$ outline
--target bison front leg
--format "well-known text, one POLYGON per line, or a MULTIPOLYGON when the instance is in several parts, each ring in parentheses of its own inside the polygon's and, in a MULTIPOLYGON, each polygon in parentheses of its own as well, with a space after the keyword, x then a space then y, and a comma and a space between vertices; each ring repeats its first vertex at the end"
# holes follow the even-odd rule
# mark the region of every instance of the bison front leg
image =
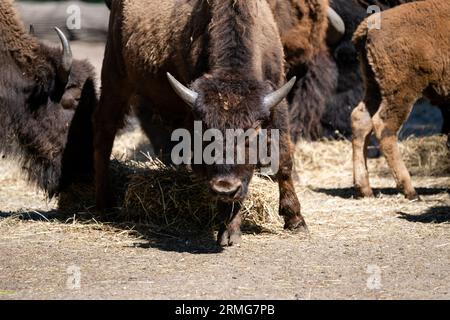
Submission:
POLYGON ((242 206, 238 203, 228 203, 220 201, 219 200, 218 207, 219 216, 222 222, 219 230, 217 242, 219 246, 231 246, 235 245, 240 244, 241 240, 241 226, 242 218, 240 210, 242 206))
POLYGON ((354 185, 358 196, 367 197, 373 197, 374 195, 369 182, 369 175, 367 165, 367 149, 371 133, 373 129, 372 120, 364 102, 361 102, 353 111, 351 117, 352 132, 353 166, 354 185))
POLYGON ((127 98, 121 96, 115 93, 119 91, 110 90, 105 83, 98 108, 94 115, 94 157, 95 179, 96 203, 96 210, 101 211, 115 206, 115 198, 110 184, 109 171, 109 163, 115 137, 118 130, 123 126, 127 103, 127 98))
POLYGON ((276 176, 279 186, 280 199, 279 200, 279 214, 284 217, 285 224, 284 228, 288 230, 297 231, 302 231, 307 230, 307 225, 301 213, 301 206, 297 194, 296 194, 292 176, 293 163, 292 154, 292 146, 289 135, 285 133, 280 135, 279 158, 279 169, 276 176))

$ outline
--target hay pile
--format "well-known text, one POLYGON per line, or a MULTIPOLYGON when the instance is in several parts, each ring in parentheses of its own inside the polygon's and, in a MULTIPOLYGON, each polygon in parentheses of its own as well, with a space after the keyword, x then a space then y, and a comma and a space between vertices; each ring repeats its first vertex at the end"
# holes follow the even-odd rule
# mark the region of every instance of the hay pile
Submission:
MULTIPOLYGON (((205 182, 186 169, 167 166, 157 160, 152 160, 144 162, 114 160, 111 164, 112 181, 120 206, 115 212, 114 222, 130 222, 147 227, 154 232, 171 235, 191 235, 216 230, 219 223, 217 219, 216 201, 211 195, 205 182)), ((256 175, 251 183, 249 195, 243 204, 243 230, 249 232, 267 232, 276 233, 281 231, 283 226, 282 219, 278 214, 278 185, 266 177, 256 175)), ((94 185, 75 185, 59 196, 59 210, 63 212, 92 215, 95 201, 94 196, 94 185)))
MULTIPOLYGON (((218 224, 215 200, 210 194, 205 182, 186 169, 169 167, 156 160, 149 159, 145 162, 132 160, 115 160, 111 162, 112 184, 118 199, 119 208, 106 220, 116 222, 129 222, 159 233, 174 235, 196 234, 216 229, 218 224)), ((301 187, 327 186, 334 188, 347 187, 351 185, 352 177, 352 154, 351 143, 347 141, 322 141, 318 142, 301 142, 297 145, 295 169, 298 173, 301 187)), ((279 193, 277 184, 268 178, 255 175, 250 187, 249 196, 243 204, 243 212, 244 218, 243 229, 252 232, 282 232, 282 219, 278 214, 279 193)), ((444 176, 450 174, 450 159, 446 144, 446 137, 440 136, 419 138, 410 138, 400 144, 402 154, 408 168, 413 175, 432 176, 444 176)), ((94 213, 95 194, 93 184, 74 186, 59 197, 59 209, 72 215, 77 212, 79 218, 84 212, 89 220, 94 213)), ((384 157, 369 160, 369 170, 371 175, 391 175, 384 157)))
POLYGON ((450 154, 446 145, 447 137, 445 136, 433 136, 429 137, 419 137, 409 138, 401 143, 400 149, 407 167, 413 175, 422 176, 441 176, 450 174, 450 154))
MULTIPOLYGON (((345 176, 351 175, 353 169, 352 160, 352 147, 350 141, 345 141, 323 140, 325 141, 312 142, 302 141, 298 143, 295 152, 295 169, 299 174, 301 179, 304 175, 308 176, 311 172, 311 180, 318 175, 326 175, 331 179, 335 178, 338 180, 345 176)), ((446 146, 447 136, 437 135, 436 136, 420 137, 411 137, 399 143, 399 145, 403 160, 411 174, 417 176, 445 176, 450 174, 450 154, 446 146)), ((368 160, 369 172, 372 175, 390 175, 390 170, 384 157, 380 156, 379 158, 368 160)), ((319 180, 327 180, 322 177, 319 180)))
MULTIPOLYGON (((168 167, 158 161, 153 161, 146 164, 147 168, 144 173, 131 176, 123 203, 124 212, 127 220, 136 221, 140 223, 148 224, 165 232, 169 231, 178 234, 194 234, 202 230, 209 231, 218 227, 216 201, 208 189, 206 183, 191 172, 185 169, 168 167)), ((276 183, 256 175, 251 185, 249 196, 243 204, 243 211, 244 219, 243 228, 248 231, 263 232, 275 232, 281 230, 281 220, 278 215, 278 189, 276 183)))

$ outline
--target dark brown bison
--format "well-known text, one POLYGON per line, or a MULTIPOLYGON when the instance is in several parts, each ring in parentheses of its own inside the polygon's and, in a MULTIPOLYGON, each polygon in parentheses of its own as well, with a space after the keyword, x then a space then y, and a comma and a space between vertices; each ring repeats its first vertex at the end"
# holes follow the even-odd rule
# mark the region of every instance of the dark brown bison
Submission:
MULTIPOLYGON (((155 1, 146 0, 126 1, 114 0, 111 5, 110 27, 102 73, 102 93, 98 109, 94 116, 96 188, 97 208, 102 209, 113 206, 108 180, 108 166, 114 138, 118 129, 122 126, 130 104, 137 106, 138 111, 145 109, 140 121, 146 123, 147 133, 151 141, 162 154, 169 154, 172 147, 170 136, 173 129, 186 128, 192 133, 194 121, 201 121, 204 129, 216 129, 223 133, 228 129, 277 129, 280 135, 279 152, 280 168, 276 174, 280 189, 280 213, 285 219, 287 229, 301 229, 305 224, 292 180, 292 154, 289 133, 288 112, 285 98, 294 84, 295 79, 284 85, 285 78, 283 49, 278 30, 271 10, 266 1, 251 0, 193 1, 177 1, 173 0, 155 1), (181 84, 189 84, 189 88, 181 84)), ((246 195, 256 165, 246 164, 193 164, 193 171, 206 178, 212 192, 217 195, 222 222, 217 242, 222 245, 231 245, 240 241, 240 202, 246 195)), ((235 154, 235 148, 226 150, 235 154)))
POLYGON ((413 200, 419 198, 412 184, 410 175, 401 157, 397 143, 397 133, 411 112, 413 105, 420 97, 425 96, 434 104, 450 108, 450 3, 446 0, 430 0, 422 2, 411 3, 383 12, 381 16, 382 22, 381 29, 370 28, 366 19, 354 33, 354 42, 359 53, 365 88, 364 101, 352 112, 355 187, 364 196, 374 196, 369 183, 366 160, 367 139, 373 130, 380 143, 380 147, 391 169, 398 187, 408 199, 413 200))
POLYGON ((278 26, 284 49, 288 77, 296 76, 299 80, 288 97, 289 107, 289 115, 291 126, 291 136, 294 141, 302 138, 314 140, 323 136, 321 122, 328 98, 333 94, 337 84, 337 68, 333 59, 328 50, 327 43, 333 44, 339 41, 345 31, 345 26, 341 18, 328 4, 328 0, 294 0, 290 1, 280 0, 268 0, 278 26))
MULTIPOLYGON (((289 117, 291 125, 291 137, 296 141, 301 138, 308 139, 317 139, 323 136, 322 121, 328 99, 332 95, 337 86, 337 68, 326 44, 334 44, 340 40, 345 31, 344 23, 337 13, 328 6, 328 0, 267 0, 272 11, 279 30, 285 54, 287 78, 295 76, 300 79, 288 97, 289 107, 289 117)), ((155 116, 146 113, 146 110, 138 110, 139 117, 146 120, 142 122, 143 128, 146 132, 154 131, 157 125, 147 126, 148 119, 155 116)), ((113 0, 105 0, 109 9, 113 0)), ((153 143, 159 144, 159 139, 153 143)))
POLYGON ((68 41, 60 30, 56 29, 62 43, 63 50, 52 48, 37 41, 33 36, 28 34, 18 17, 11 0, 1 0, 0 5, 0 150, 5 156, 18 159, 29 180, 47 192, 51 198, 75 178, 88 173, 92 165, 92 142, 91 115, 96 104, 96 96, 93 70, 86 61, 72 61, 72 55, 68 41), (67 110, 62 107, 61 100, 70 95, 74 99, 66 104, 67 110))

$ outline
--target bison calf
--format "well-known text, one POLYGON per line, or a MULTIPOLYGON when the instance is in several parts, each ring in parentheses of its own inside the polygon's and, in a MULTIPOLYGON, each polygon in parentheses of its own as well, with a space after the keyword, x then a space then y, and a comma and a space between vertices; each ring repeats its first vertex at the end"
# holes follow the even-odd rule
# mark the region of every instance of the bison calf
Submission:
POLYGON ((366 154, 368 139, 373 130, 380 141, 380 147, 388 162, 398 187, 409 200, 417 199, 418 196, 412 184, 410 175, 401 157, 398 146, 397 133, 409 115, 415 102, 423 96, 429 99, 433 104, 448 108, 450 103, 450 2, 446 0, 429 0, 429 1, 410 3, 381 13, 382 29, 369 29, 367 20, 362 23, 356 31, 353 39, 359 54, 365 86, 365 98, 352 114, 354 179, 356 188, 362 196, 374 196, 369 181, 366 163, 366 154))

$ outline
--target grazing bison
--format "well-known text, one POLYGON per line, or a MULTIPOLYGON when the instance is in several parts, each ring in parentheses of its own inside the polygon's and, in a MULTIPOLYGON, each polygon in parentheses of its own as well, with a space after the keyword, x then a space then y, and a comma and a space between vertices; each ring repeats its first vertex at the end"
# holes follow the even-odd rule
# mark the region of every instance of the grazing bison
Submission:
POLYGON ((18 158, 20 164, 30 181, 46 191, 49 196, 53 196, 74 179, 85 173, 92 167, 92 142, 91 115, 96 104, 96 96, 93 71, 86 61, 73 61, 69 43, 61 31, 56 29, 62 43, 63 50, 52 48, 38 42, 33 36, 28 34, 18 17, 11 0, 1 0, 0 6, 0 150, 5 156, 18 158), (60 103, 65 98, 71 100, 65 104, 69 110, 65 110, 60 103))
MULTIPOLYGON (((192 132, 195 119, 201 121, 205 129, 215 128, 223 133, 227 129, 278 129, 280 136, 280 169, 276 175, 280 190, 280 213, 285 219, 287 229, 301 229, 305 224, 292 180, 292 156, 287 105, 284 99, 294 84, 295 78, 283 86, 285 77, 283 49, 276 24, 267 2, 258 0, 188 1, 114 0, 111 4, 110 26, 102 72, 102 92, 99 105, 94 117, 96 189, 97 208, 101 210, 113 205, 108 179, 108 166, 114 138, 132 104, 146 116, 140 118, 153 144, 165 154, 171 151, 170 133, 176 128, 185 128, 192 132), (177 81, 189 84, 189 89, 177 81)), ((223 223, 218 234, 218 244, 226 246, 240 242, 240 202, 246 195, 256 165, 247 164, 231 164, 193 165, 193 170, 207 179, 211 191, 219 197, 218 207, 223 223)))
MULTIPOLYGON (((294 89, 288 97, 289 107, 289 115, 292 139, 296 141, 301 138, 316 140, 322 136, 321 122, 325 109, 327 98, 332 95, 337 85, 337 79, 336 66, 326 46, 326 42, 334 44, 342 37, 345 31, 344 23, 337 13, 328 6, 328 0, 296 0, 292 1, 278 0, 267 0, 272 11, 279 30, 285 53, 287 78, 296 76, 299 80, 294 89)), ((148 119, 154 117, 143 110, 136 110, 140 118, 146 120, 141 122, 145 132, 155 131, 155 124, 150 129, 147 125, 148 119)), ((111 8, 112 0, 105 0, 107 7, 111 8)), ((160 139, 151 142, 158 144, 160 139)))
POLYGON ((365 95, 363 101, 352 113, 354 178, 356 189, 364 196, 373 196, 368 177, 365 155, 369 135, 373 130, 380 141, 380 146, 392 171, 398 187, 411 200, 418 198, 407 169, 401 158, 397 143, 397 135, 398 131, 409 115, 414 103, 423 96, 429 99, 434 104, 450 108, 450 2, 446 0, 429 0, 422 2, 411 3, 383 12, 381 29, 369 29, 367 19, 357 29, 354 36, 354 43, 360 54, 361 67, 365 86, 365 95))

